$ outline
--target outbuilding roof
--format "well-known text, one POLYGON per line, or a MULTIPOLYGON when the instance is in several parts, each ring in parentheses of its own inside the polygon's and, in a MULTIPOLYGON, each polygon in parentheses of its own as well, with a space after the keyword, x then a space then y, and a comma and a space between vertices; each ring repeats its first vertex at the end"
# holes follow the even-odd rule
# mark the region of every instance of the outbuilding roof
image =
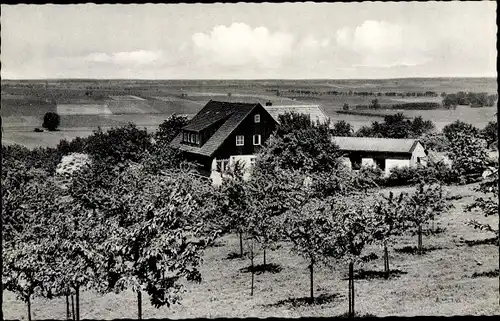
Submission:
POLYGON ((275 120, 279 123, 279 115, 284 114, 288 112, 292 112, 305 114, 309 115, 311 120, 318 121, 322 123, 326 121, 328 118, 320 107, 319 105, 279 105, 281 106, 275 105, 277 106, 266 106, 264 107, 275 120))
POLYGON ((375 152, 398 153, 412 153, 415 148, 419 143, 419 141, 415 139, 404 139, 384 138, 362 137, 342 137, 336 136, 332 138, 337 145, 338 145, 340 150, 347 151, 360 151, 375 152))
POLYGON ((170 144, 171 147, 178 148, 183 151, 205 156, 211 157, 228 137, 251 112, 259 106, 262 107, 259 103, 237 103, 216 101, 210 100, 193 118, 183 129, 193 131, 199 131, 219 121, 225 120, 220 128, 200 147, 182 144, 182 133, 177 135, 170 144))

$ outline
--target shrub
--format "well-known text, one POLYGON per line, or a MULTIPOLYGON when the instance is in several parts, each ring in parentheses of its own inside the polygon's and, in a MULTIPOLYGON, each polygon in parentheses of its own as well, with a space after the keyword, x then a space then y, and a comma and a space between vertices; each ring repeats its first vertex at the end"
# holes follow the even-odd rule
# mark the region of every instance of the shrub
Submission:
POLYGON ((420 183, 431 184, 433 183, 450 184, 457 182, 457 177, 450 167, 442 161, 432 162, 431 160, 426 166, 420 165, 413 167, 403 166, 405 167, 396 167, 391 169, 389 176, 385 178, 383 185, 388 186, 394 186, 415 185, 420 183))
POLYGON ((43 132, 43 129, 37 128, 36 129, 35 127, 34 132, 43 132))
POLYGON ((383 176, 384 172, 380 169, 376 167, 372 166, 363 166, 356 172, 355 177, 356 177, 358 181, 365 182, 369 182, 374 183, 380 186, 382 186, 385 184, 385 180, 383 176))

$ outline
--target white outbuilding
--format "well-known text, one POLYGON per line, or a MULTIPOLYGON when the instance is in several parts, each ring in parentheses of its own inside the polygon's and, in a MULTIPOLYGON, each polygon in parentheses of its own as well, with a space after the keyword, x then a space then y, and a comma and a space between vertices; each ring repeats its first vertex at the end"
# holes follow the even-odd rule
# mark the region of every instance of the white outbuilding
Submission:
POLYGON ((354 170, 358 170, 363 166, 374 166, 384 171, 385 175, 389 174, 391 169, 395 167, 413 167, 419 164, 425 165, 427 161, 427 154, 423 145, 417 139, 397 139, 383 138, 361 137, 340 137, 336 136, 332 138, 338 146, 340 150, 344 152, 344 160, 347 166, 354 170))

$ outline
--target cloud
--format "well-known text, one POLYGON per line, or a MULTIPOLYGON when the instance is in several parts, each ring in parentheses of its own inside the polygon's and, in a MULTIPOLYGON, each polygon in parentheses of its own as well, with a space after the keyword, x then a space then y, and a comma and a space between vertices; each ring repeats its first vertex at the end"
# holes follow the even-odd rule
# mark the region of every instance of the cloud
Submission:
POLYGON ((355 66, 389 67, 398 66, 415 66, 423 64, 430 60, 427 52, 429 48, 425 38, 417 29, 411 26, 394 24, 383 21, 366 20, 355 28, 342 28, 336 31, 336 42, 339 47, 353 52, 359 54, 361 60, 355 66))
POLYGON ((86 56, 85 56, 84 60, 88 62, 106 63, 110 63, 120 65, 139 65, 156 63, 163 55, 161 51, 137 50, 138 51, 120 52, 116 52, 111 54, 103 53, 92 53, 86 56))
POLYGON ((266 27, 258 27, 253 29, 248 25, 244 23, 234 23, 227 27, 223 25, 214 27, 209 33, 196 33, 192 35, 192 41, 194 50, 204 63, 219 65, 229 67, 248 66, 250 65, 258 67, 269 68, 280 67, 283 61, 291 55, 294 41, 293 37, 290 33, 276 32, 270 32, 266 27))

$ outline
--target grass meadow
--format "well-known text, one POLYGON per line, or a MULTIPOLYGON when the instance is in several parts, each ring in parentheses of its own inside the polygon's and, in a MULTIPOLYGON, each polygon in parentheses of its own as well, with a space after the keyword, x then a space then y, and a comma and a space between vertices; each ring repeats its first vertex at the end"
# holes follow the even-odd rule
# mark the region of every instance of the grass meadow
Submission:
MULTIPOLYGON (((494 235, 475 230, 466 225, 466 221, 473 218, 496 225, 498 217, 486 219, 479 213, 465 212, 463 208, 478 195, 473 189, 474 185, 448 187, 451 196, 456 198, 453 202, 454 208, 437 219, 434 223, 443 233, 424 236, 423 242, 426 253, 420 256, 410 253, 417 242, 416 236, 407 235, 399 237, 390 252, 390 263, 393 274, 387 281, 380 276, 383 270, 382 248, 377 245, 369 246, 363 255, 372 255, 375 259, 356 267, 356 312, 361 315, 392 316, 434 315, 441 316, 464 315, 495 315, 500 313, 498 276, 487 275, 499 267, 498 247, 485 241, 494 235)), ((143 295, 143 317, 148 318, 255 317, 329 317, 342 315, 348 311, 347 264, 335 264, 332 268, 316 267, 314 289, 317 302, 312 306, 303 302, 309 294, 309 274, 306 260, 290 252, 290 244, 284 242, 279 249, 267 253, 267 262, 273 269, 255 276, 255 296, 250 296, 250 274, 244 270, 250 265, 249 259, 234 258, 234 253, 239 251, 239 238, 235 235, 229 235, 220 239, 216 246, 206 249, 201 269, 203 280, 200 284, 185 283, 185 291, 182 295, 181 304, 157 309, 151 306, 147 297, 143 295)), ((99 295, 91 291, 82 291, 81 296, 81 319, 92 319, 135 318, 137 314, 136 294, 130 291, 114 294, 99 295)), ((32 302, 33 319, 61 319, 65 318, 65 298, 49 300, 35 298, 32 302)), ((26 319, 26 306, 7 290, 4 294, 4 315, 6 319, 26 319)), ((391 191, 399 192, 410 188, 402 187, 382 190, 385 194, 391 191)), ((256 257, 256 264, 262 264, 262 252, 256 257)))

